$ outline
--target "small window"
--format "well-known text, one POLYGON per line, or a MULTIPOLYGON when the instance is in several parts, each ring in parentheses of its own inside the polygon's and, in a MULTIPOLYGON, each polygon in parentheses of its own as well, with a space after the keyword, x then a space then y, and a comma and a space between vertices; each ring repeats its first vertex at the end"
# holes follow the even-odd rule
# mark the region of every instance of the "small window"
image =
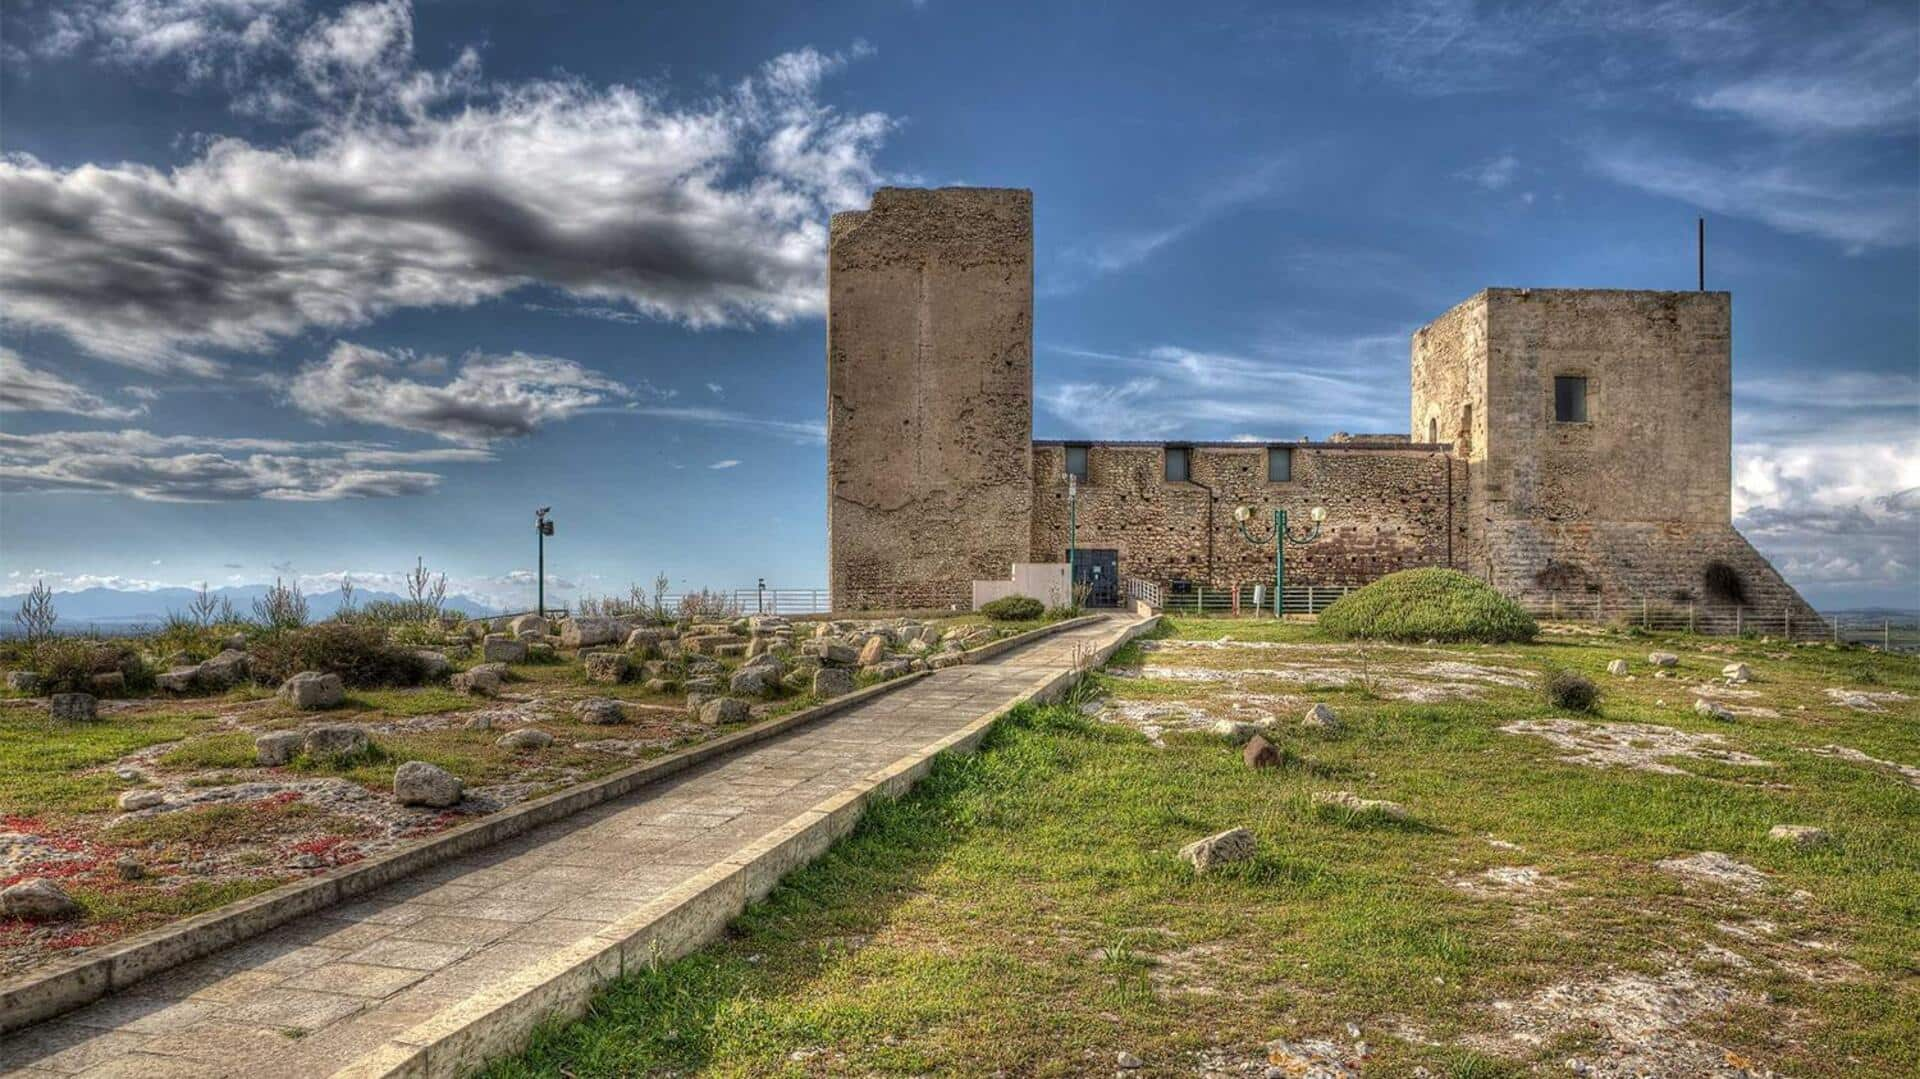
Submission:
POLYGON ((1190 477, 1190 449, 1185 447, 1168 447, 1165 452, 1165 480, 1172 482, 1187 482, 1190 477))
POLYGON ((1436 444, 1440 441, 1437 416, 1429 419, 1429 426, 1426 441, 1430 444, 1436 444))
POLYGON ((1556 376, 1554 381, 1555 391, 1555 418, 1558 423, 1583 423, 1588 421, 1588 378, 1581 376, 1556 376))
POLYGON ((1270 447, 1267 452, 1267 461, 1268 481, 1273 483, 1288 482, 1292 481, 1293 461, 1293 449, 1283 447, 1270 447))
POLYGON ((1088 446, 1069 446, 1065 448, 1066 473, 1081 480, 1086 480, 1089 474, 1088 453, 1088 446))

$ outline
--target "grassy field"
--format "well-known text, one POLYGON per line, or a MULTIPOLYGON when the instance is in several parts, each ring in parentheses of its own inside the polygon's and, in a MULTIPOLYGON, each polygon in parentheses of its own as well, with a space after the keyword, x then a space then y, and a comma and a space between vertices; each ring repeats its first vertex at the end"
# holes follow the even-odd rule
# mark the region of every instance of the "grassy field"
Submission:
POLYGON ((1296 625, 1183 619, 1119 656, 1088 688, 1098 702, 1023 712, 996 729, 980 756, 947 760, 907 799, 875 809, 858 831, 742 917, 724 941, 604 993, 587 1020, 544 1032, 526 1054, 495 1066, 491 1076, 962 1074, 1063 1075, 1112 1072, 1127 1053, 1149 1074, 1301 1074, 1313 1064, 1382 1074, 1799 1075, 1912 1075, 1920 1069, 1920 774, 1895 770, 1920 760, 1920 662, 1907 658, 1747 641, 1550 633, 1539 644, 1441 648, 1335 645, 1296 625), (1255 860, 1199 878, 1175 854, 1186 841, 1240 825, 1260 843, 1255 860), (1255 772, 1209 723, 1264 715, 1286 765, 1255 772), (1597 715, 1553 711, 1531 684, 1550 668, 1586 673, 1603 691, 1597 715), (1314 793, 1342 790, 1403 805, 1406 820, 1315 805, 1314 793), (1807 849, 1767 838, 1778 823, 1824 827, 1833 842, 1807 849), (1341 729, 1326 733, 1297 723, 1315 701, 1335 709, 1341 729), (1660 679, 1645 662, 1656 647, 1680 654, 1680 666, 1660 679), (1751 666, 1753 682, 1727 687, 1718 671, 1733 660, 1751 666), (1702 694, 1737 712, 1730 721, 1691 710, 1702 694), (1631 678, 1605 674, 1611 659, 1629 660, 1631 678), (1616 763, 1580 763, 1599 747, 1616 763))

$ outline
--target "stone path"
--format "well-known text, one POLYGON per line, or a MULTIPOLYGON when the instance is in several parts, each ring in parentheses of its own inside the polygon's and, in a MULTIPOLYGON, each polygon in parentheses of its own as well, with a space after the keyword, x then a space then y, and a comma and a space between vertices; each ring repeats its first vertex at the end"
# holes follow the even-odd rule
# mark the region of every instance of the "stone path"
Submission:
POLYGON ((595 933, 829 797, 861 786, 863 777, 966 726, 1071 668, 1080 655, 1117 638, 1132 622, 1109 619, 1053 635, 979 664, 949 668, 889 694, 462 859, 435 867, 348 905, 334 907, 143 981, 84 1008, 0 1038, 0 1073, 27 1076, 272 1076, 276 1079, 331 1074, 403 1031, 566 944, 595 933))

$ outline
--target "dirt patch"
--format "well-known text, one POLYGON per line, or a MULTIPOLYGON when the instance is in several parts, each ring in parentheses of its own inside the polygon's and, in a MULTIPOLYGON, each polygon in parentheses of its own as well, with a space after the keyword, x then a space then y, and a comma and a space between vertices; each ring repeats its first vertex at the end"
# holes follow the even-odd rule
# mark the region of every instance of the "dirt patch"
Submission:
POLYGON ((1449 882, 1455 887, 1482 898, 1518 898, 1555 890, 1564 886, 1564 882, 1533 867, 1517 866, 1493 867, 1473 876, 1457 878, 1449 882))
POLYGON ((1344 1041, 1334 1038, 1311 1038, 1296 1040, 1277 1039, 1256 1050, 1213 1048, 1196 1053, 1192 1069, 1206 1079, 1247 1076, 1264 1076, 1308 1077, 1312 1079, 1358 1079, 1372 1050, 1365 1041, 1344 1041))
POLYGON ((1772 767, 1772 762, 1725 747, 1722 736, 1712 733, 1691 733, 1653 724, 1596 723, 1557 719, 1517 721, 1498 728, 1504 733, 1537 735, 1570 752, 1558 760, 1595 767, 1619 766, 1663 774, 1693 774, 1667 761, 1671 758, 1688 758, 1749 767, 1772 767))
POLYGON ((1876 691, 1858 690, 1839 687, 1828 687, 1824 693, 1833 703, 1858 711, 1874 713, 1885 712, 1887 704, 1904 702, 1912 700, 1911 696, 1896 690, 1876 691))
POLYGON ((1767 877, 1762 871, 1716 851, 1704 851, 1682 857, 1669 858, 1656 863, 1656 867, 1690 881, 1713 885, 1744 893, 1757 892, 1766 885, 1767 877))
POLYGON ((1853 748, 1832 744, 1805 751, 1817 755, 1831 757, 1890 772, 1900 777, 1910 786, 1920 790, 1920 768, 1879 759, 1853 748))
POLYGON ((1222 694, 1205 706, 1176 701, 1107 699, 1091 704, 1087 712, 1099 721, 1122 725, 1140 731, 1155 745, 1164 746, 1163 735, 1169 731, 1207 731, 1220 719, 1261 724, 1279 722, 1286 716, 1307 707, 1306 699, 1279 695, 1229 692, 1222 694))
POLYGON ((1192 665, 1145 665, 1135 668, 1114 668, 1110 673, 1117 677, 1150 679, 1171 682, 1242 686, 1275 681, 1311 686, 1344 687, 1360 685, 1383 697, 1424 703, 1477 699, 1486 686, 1523 686, 1531 683, 1525 671, 1456 662, 1438 661, 1409 667, 1384 668, 1378 673, 1364 667, 1307 663, 1241 668, 1222 668, 1192 665))

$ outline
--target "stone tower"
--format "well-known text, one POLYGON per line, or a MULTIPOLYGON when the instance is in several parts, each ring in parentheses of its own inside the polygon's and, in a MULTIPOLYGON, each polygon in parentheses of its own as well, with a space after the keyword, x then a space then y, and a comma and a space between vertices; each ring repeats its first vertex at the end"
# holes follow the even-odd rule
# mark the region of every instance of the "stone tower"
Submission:
POLYGON ((1814 619, 1813 611, 1731 525, 1731 302, 1729 293, 1542 289, 1486 289, 1416 332, 1412 347, 1412 417, 1414 438, 1449 443, 1467 465, 1468 569, 1512 595, 1680 605, 1692 602, 1795 608, 1794 618, 1814 619), (1738 576, 1737 596, 1727 595, 1726 569, 1738 576))
POLYGON ((828 293, 828 524, 830 584, 836 608, 965 604, 971 580, 1005 577, 1012 562, 1027 560, 1031 509, 1033 274, 1032 194, 1024 189, 949 188, 932 190, 884 188, 875 193, 869 210, 834 214, 831 223, 828 293))

